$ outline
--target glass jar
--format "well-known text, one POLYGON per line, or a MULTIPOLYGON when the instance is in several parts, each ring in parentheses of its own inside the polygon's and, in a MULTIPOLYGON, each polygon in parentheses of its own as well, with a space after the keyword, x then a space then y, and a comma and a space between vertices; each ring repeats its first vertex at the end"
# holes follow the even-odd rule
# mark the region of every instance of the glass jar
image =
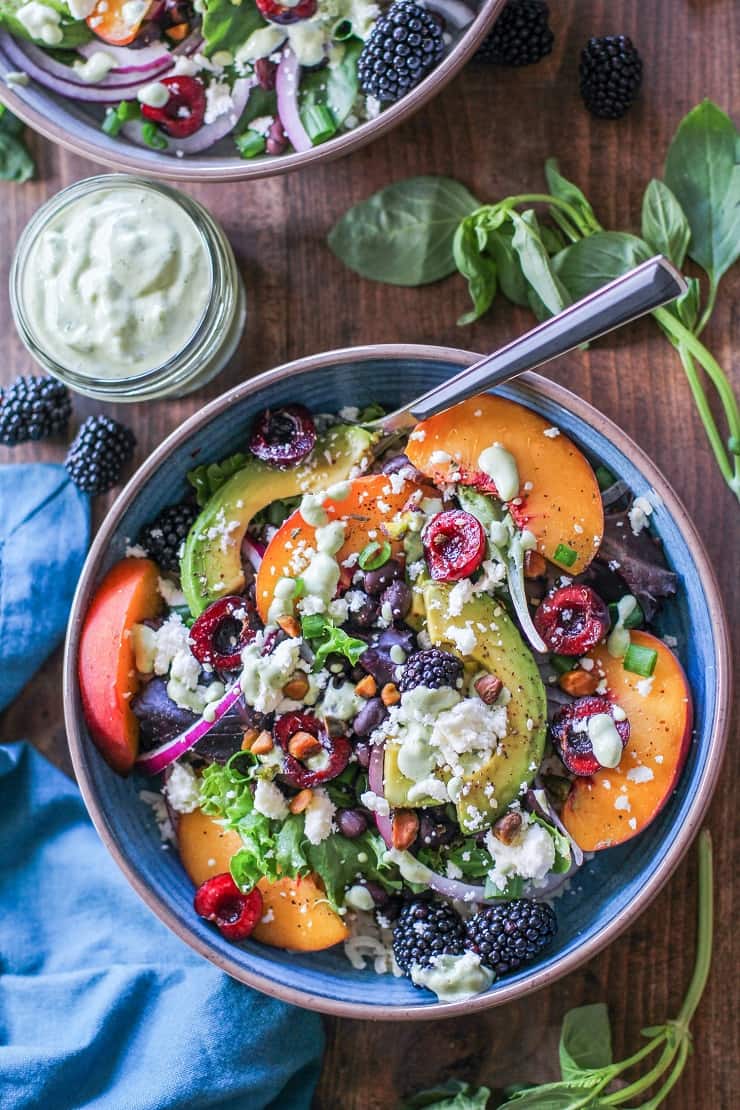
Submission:
POLYGON ((41 367, 76 391, 98 399, 123 402, 182 395, 201 387, 222 370, 237 348, 246 320, 246 295, 230 244, 220 226, 200 203, 168 186, 128 174, 105 174, 86 179, 69 186, 38 209, 25 228, 18 243, 10 272, 10 300, 15 323, 23 343, 41 367), (85 349, 86 340, 54 341, 61 334, 74 332, 81 319, 72 321, 61 301, 71 292, 76 312, 82 306, 96 328, 96 312, 120 316, 110 324, 117 357, 107 358, 104 346, 98 354, 85 349), (127 204, 149 205, 148 212, 176 216, 175 227, 150 227, 117 221, 113 212, 106 223, 86 224, 84 203, 88 202, 101 222, 100 206, 119 192, 127 204), (147 338, 126 370, 118 350, 129 342, 132 326, 143 330, 162 323, 178 325, 182 333, 162 342, 167 351, 149 359, 157 365, 147 365, 147 338), (185 303, 171 305, 171 317, 163 310, 161 290, 146 288, 147 270, 153 264, 173 288, 195 297, 192 320, 184 319, 185 303), (175 240, 189 246, 193 281, 180 273, 183 257, 168 261, 167 246, 175 240), (74 226, 91 236, 80 248, 82 256, 71 260, 63 232, 74 226), (114 304, 121 274, 134 287, 124 290, 130 304, 114 304), (116 268, 124 241, 133 252, 126 271, 116 268), (141 314, 130 313, 131 304, 137 307, 137 286, 142 289, 141 314), (49 277, 59 276, 62 288, 49 288, 49 277), (146 253, 154 246, 164 247, 158 258, 146 253))

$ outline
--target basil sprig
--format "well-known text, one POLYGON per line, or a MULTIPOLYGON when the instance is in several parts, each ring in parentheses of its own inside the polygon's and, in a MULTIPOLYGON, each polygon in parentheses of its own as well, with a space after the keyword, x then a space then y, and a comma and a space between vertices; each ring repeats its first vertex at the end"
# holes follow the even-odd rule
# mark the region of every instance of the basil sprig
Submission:
POLYGON ((586 195, 560 173, 556 160, 548 159, 544 169, 550 193, 522 193, 480 206, 461 184, 447 178, 415 178, 393 184, 348 211, 330 232, 329 243, 335 254, 355 271, 368 278, 393 284, 416 286, 437 280, 457 270, 467 280, 472 308, 459 319, 460 325, 474 322, 490 308, 499 292, 515 304, 529 306, 539 320, 547 317, 626 272, 655 253, 663 253, 680 268, 688 257, 706 272, 706 297, 699 279, 690 276, 688 292, 671 305, 654 311, 653 317, 677 351, 719 469, 730 488, 740 500, 740 408, 726 374, 699 338, 714 308, 721 278, 737 260, 740 249, 740 169, 734 156, 739 133, 730 118, 707 99, 682 119, 667 155, 664 179, 649 182, 642 203, 641 236, 602 228, 586 195), (722 404, 728 433, 724 440, 709 403, 707 387, 710 383, 722 404), (552 223, 545 223, 536 211, 544 206, 552 223))
POLYGON ((35 172, 35 163, 24 141, 24 125, 4 105, 0 105, 0 180, 22 183, 32 178, 35 172))

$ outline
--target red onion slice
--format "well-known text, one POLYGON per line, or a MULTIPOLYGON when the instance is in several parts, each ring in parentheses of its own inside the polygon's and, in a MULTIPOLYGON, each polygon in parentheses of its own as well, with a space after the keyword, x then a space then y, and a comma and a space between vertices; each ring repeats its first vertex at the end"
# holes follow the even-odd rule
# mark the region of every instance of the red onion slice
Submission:
MULTIPOLYGON (((204 125, 192 135, 181 139, 167 137, 167 147, 164 154, 189 155, 201 152, 211 147, 231 132, 237 124, 246 106, 251 90, 257 82, 255 77, 237 79, 232 90, 233 108, 209 124, 204 125)), ((141 121, 133 121, 123 125, 122 133, 131 141, 141 146, 149 146, 141 136, 141 121)))
POLYGON ((242 541, 241 550, 242 556, 248 560, 255 572, 259 571, 266 548, 264 544, 257 542, 247 535, 245 535, 242 541))
POLYGON ((115 46, 96 39, 80 45, 76 50, 80 55, 87 59, 100 52, 107 54, 114 60, 115 65, 110 74, 138 74, 160 66, 168 68, 172 63, 171 52, 164 43, 156 43, 137 49, 115 46))
POLYGON ((392 849, 390 854, 391 860, 399 865, 403 874, 401 863, 403 857, 408 856, 413 860, 414 873, 419 876, 417 881, 426 883, 429 888, 440 894, 453 900, 460 901, 470 904, 496 901, 496 898, 486 898, 483 886, 467 883, 440 875, 421 863, 408 852, 402 852, 392 849))
POLYGON ((94 103, 109 104, 124 99, 133 99, 138 89, 151 80, 151 76, 135 78, 131 75, 116 82, 102 83, 91 85, 75 82, 72 78, 74 71, 69 67, 57 62, 32 44, 28 44, 22 50, 10 35, 4 34, 0 38, 0 44, 11 62, 47 89, 65 98, 94 103))
POLYGON ((301 121, 298 106, 298 90, 300 74, 300 66, 297 58, 291 47, 286 47, 277 68, 276 77, 276 87, 278 114, 284 130, 293 147, 297 152, 309 150, 313 145, 301 121))
MULTIPOLYGON (((380 743, 372 746, 368 771, 368 779, 370 790, 379 797, 384 798, 384 779, 383 775, 384 759, 384 744, 380 743)), ((387 847, 392 849, 392 824, 390 817, 374 813, 374 818, 379 832, 387 847)))
POLYGON ((242 696, 241 684, 237 682, 213 705, 208 719, 202 717, 184 732, 156 748, 138 757, 135 764, 137 770, 145 774, 156 774, 162 771, 197 744, 232 707, 242 696))

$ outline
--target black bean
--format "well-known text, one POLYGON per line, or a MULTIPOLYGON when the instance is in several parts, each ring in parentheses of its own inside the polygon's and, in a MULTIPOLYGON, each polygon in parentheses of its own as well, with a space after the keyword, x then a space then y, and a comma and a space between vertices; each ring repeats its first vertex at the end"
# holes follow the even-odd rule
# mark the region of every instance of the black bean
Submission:
POLYGON ((378 602, 366 595, 360 608, 352 610, 349 615, 351 622, 359 628, 370 628, 375 622, 377 618, 379 610, 378 602))
POLYGON ((340 833, 346 837, 352 839, 358 837, 367 830, 367 821, 363 814, 353 809, 338 809, 336 816, 336 820, 340 833))
POLYGON ((386 604, 390 606, 391 613, 394 620, 403 619, 411 608, 412 598, 412 590, 404 580, 395 580, 386 588, 381 596, 381 610, 386 604))
POLYGON ((355 732, 358 736, 367 737, 382 723, 387 713, 387 709, 380 697, 375 697, 368 700, 354 719, 353 726, 355 732))
POLYGON ((380 595, 390 583, 403 575, 403 567, 399 561, 392 559, 376 570, 365 571, 364 586, 366 592, 374 596, 380 595))

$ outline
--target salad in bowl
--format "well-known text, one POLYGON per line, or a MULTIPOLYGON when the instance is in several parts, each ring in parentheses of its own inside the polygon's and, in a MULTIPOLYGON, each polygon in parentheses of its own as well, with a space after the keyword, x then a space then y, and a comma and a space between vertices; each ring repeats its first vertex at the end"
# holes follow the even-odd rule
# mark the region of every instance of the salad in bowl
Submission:
POLYGON ((588 459, 559 428, 510 398, 484 393, 423 422, 402 438, 381 440, 372 425, 379 408, 312 414, 298 403, 263 411, 245 431, 243 452, 189 471, 192 495, 150 520, 98 586, 83 620, 76 659, 88 733, 114 770, 151 777, 140 792, 194 884, 193 911, 236 945, 246 940, 305 954, 338 947, 355 967, 402 977, 446 1002, 472 997, 546 953, 558 931, 558 901, 595 856, 638 836, 659 813, 678 781, 691 737, 692 696, 670 642, 650 629, 679 585, 649 527, 654 505, 588 459))
POLYGON ((461 0, 398 0, 380 5, 373 0, 242 0, 0 0, 0 46, 6 83, 20 93, 30 81, 68 101, 91 109, 104 133, 179 159, 215 148, 246 160, 308 151, 338 135, 350 133, 410 92, 441 62, 476 17, 476 11, 461 0))

